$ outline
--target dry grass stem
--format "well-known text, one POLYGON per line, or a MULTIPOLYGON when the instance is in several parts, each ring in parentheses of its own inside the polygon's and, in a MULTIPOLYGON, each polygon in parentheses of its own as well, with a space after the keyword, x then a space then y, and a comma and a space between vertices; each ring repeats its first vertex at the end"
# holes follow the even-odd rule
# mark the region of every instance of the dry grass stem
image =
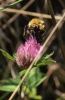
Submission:
MULTIPOLYGON (((11 13, 15 13, 27 15, 38 17, 42 16, 40 17, 45 18, 51 19, 51 15, 46 14, 42 14, 34 12, 27 11, 14 9, 8 8, 6 9, 3 10, 3 11, 11 13)), ((57 20, 61 19, 61 16, 55 16, 56 21, 57 20)))
MULTIPOLYGON (((7 22, 7 23, 2 26, 2 29, 4 29, 16 19, 20 14, 21 13, 15 13, 17 14, 13 15, 14 16, 10 18, 7 22)), ((20 9, 25 10, 36 0, 30 0, 25 6, 20 9)), ((10 11, 12 10, 11 8, 10 11)), ((9 9, 9 8, 8 7, 8 9, 9 9)))
POLYGON ((29 67, 27 71, 21 80, 19 84, 14 91, 8 100, 12 100, 14 97, 16 93, 22 84, 26 77, 29 72, 33 66, 35 64, 36 64, 37 61, 42 57, 44 49, 46 45, 49 41, 54 33, 58 27, 60 23, 61 23, 65 16, 65 13, 64 13, 61 18, 55 26, 46 40, 39 51, 37 55, 29 67))

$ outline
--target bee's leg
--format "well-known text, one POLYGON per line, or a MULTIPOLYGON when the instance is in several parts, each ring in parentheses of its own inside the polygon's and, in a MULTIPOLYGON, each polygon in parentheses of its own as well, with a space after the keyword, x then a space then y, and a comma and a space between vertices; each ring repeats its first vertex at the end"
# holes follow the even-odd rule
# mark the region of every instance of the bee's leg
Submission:
POLYGON ((42 38, 46 33, 46 31, 42 31, 42 38))
POLYGON ((27 38, 29 33, 29 28, 27 24, 24 28, 23 38, 24 36, 25 40, 27 38))

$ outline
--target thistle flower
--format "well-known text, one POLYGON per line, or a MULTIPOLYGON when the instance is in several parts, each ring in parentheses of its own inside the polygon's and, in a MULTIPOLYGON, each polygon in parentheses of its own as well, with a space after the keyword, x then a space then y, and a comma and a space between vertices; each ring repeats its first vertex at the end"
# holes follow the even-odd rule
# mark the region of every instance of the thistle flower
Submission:
POLYGON ((28 68, 28 67, 32 61, 33 61, 37 54, 40 48, 40 44, 38 43, 37 42, 36 38, 35 38, 32 36, 30 36, 28 40, 27 39, 25 43, 20 45, 18 48, 16 55, 16 62, 20 67, 24 69, 27 68, 28 68))

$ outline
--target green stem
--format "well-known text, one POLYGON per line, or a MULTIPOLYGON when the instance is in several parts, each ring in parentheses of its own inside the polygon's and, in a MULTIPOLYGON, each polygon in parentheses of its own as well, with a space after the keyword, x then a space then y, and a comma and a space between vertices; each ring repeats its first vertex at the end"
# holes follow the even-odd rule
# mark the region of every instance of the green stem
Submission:
POLYGON ((7 8, 16 4, 22 1, 23 0, 19 0, 17 1, 16 1, 8 5, 3 7, 4 8, 0 8, 0 11, 7 8))

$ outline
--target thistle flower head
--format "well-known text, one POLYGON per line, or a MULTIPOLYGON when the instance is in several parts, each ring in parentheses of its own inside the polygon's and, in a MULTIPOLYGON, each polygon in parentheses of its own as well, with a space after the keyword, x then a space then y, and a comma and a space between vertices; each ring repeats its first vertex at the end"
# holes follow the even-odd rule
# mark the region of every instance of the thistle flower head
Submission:
POLYGON ((25 43, 20 45, 18 48, 16 55, 16 61, 19 66, 22 66, 20 67, 25 69, 26 68, 28 68, 28 67, 32 61, 33 61, 37 54, 40 48, 40 44, 38 43, 37 42, 36 37, 35 39, 33 36, 29 37, 28 41, 27 39, 25 43))

